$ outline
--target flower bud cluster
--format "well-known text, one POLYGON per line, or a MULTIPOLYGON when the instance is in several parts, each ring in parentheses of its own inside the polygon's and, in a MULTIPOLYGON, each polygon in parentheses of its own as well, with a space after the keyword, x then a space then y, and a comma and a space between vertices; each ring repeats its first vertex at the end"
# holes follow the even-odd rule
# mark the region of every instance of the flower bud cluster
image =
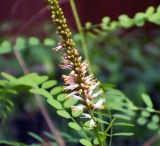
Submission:
MULTIPOLYGON (((104 109, 103 102, 105 102, 105 99, 101 99, 96 103, 91 102, 92 99, 103 93, 103 91, 101 88, 97 93, 93 93, 94 89, 98 86, 99 86, 100 82, 95 79, 93 74, 87 75, 88 69, 88 63, 86 60, 81 63, 82 58, 79 54, 76 48, 74 48, 74 42, 71 38, 71 33, 67 25, 66 20, 61 9, 58 4, 57 0, 49 0, 47 1, 51 4, 50 8, 52 12, 52 16, 53 22, 57 25, 58 29, 57 34, 59 35, 60 41, 60 42, 57 47, 53 49, 53 50, 57 51, 62 50, 65 52, 62 56, 62 65, 60 65, 61 68, 70 71, 69 75, 62 75, 63 80, 64 78, 64 83, 66 84, 63 88, 64 91, 71 91, 67 96, 67 98, 72 98, 76 100, 78 100, 82 102, 82 104, 75 106, 71 107, 73 111, 80 111, 92 109, 92 110, 99 109, 104 109)), ((91 117, 90 116, 91 122, 91 128, 95 126, 96 125, 91 117)))

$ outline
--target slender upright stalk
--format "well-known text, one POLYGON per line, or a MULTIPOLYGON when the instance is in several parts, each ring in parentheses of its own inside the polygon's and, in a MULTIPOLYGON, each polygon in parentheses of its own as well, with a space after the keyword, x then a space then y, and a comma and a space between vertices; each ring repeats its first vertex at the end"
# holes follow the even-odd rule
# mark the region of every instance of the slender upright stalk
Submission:
MULTIPOLYGON (((78 13, 76 7, 74 0, 69 0, 70 4, 74 17, 76 24, 77 27, 80 35, 81 39, 82 48, 84 53, 85 58, 89 61, 89 57, 86 44, 85 39, 85 38, 82 27, 78 13)), ((91 70, 91 66, 89 66, 89 73, 93 72, 91 70)))

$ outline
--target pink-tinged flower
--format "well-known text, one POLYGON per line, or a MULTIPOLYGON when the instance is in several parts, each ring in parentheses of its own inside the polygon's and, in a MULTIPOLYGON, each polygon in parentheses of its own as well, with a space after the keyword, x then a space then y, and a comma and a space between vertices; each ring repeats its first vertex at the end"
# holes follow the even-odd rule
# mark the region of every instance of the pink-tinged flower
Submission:
POLYGON ((96 125, 96 124, 92 118, 90 121, 90 127, 88 128, 92 129, 97 126, 96 125))
POLYGON ((85 83, 88 84, 92 84, 93 80, 92 82, 92 78, 95 76, 92 74, 90 75, 85 77, 85 83))
POLYGON ((82 110, 86 107, 83 105, 76 105, 78 106, 73 106, 72 105, 71 110, 75 112, 82 111, 84 111, 82 110))
POLYGON ((73 67, 72 63, 68 60, 67 60, 65 55, 61 57, 63 58, 62 59, 63 65, 61 65, 59 66, 63 69, 69 69, 67 70, 73 69, 73 67))
POLYGON ((72 90, 73 90, 79 86, 80 85, 73 83, 75 84, 71 84, 67 86, 63 86, 62 89, 63 91, 72 90))
POLYGON ((52 49, 55 51, 59 51, 62 47, 63 46, 59 43, 58 42, 58 46, 52 49))
POLYGON ((101 98, 96 104, 93 104, 93 110, 96 109, 104 109, 104 106, 102 105, 104 101, 105 103, 105 98, 101 98))
POLYGON ((81 97, 77 95, 74 95, 70 97, 76 100, 84 101, 85 100, 81 97))
POLYGON ((89 63, 85 60, 81 65, 82 71, 84 74, 87 72, 88 64, 89 63))
POLYGON ((74 84, 75 77, 74 76, 70 76, 69 74, 69 76, 65 75, 62 75, 62 77, 64 80, 65 84, 74 84))
POLYGON ((100 81, 96 82, 96 83, 91 85, 89 89, 89 91, 93 91, 99 84, 100 86, 100 81))
POLYGON ((91 96, 92 99, 96 97, 100 94, 102 94, 104 92, 103 89, 100 89, 98 92, 92 95, 91 96))
POLYGON ((66 96, 66 98, 70 98, 78 92, 76 91, 74 91, 72 92, 66 96))

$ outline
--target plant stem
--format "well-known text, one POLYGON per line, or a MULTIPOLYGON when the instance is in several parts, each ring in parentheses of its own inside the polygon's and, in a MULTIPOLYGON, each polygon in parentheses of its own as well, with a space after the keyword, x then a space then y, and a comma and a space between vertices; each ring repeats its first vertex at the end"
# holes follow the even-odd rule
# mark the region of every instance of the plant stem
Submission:
MULTIPOLYGON (((89 57, 86 44, 84 35, 82 27, 79 16, 78 15, 78 14, 74 0, 69 0, 70 5, 73 13, 76 24, 77 27, 81 38, 81 42, 83 51, 85 57, 89 62, 89 57)), ((89 72, 91 75, 92 70, 91 72, 91 66, 89 66, 89 72)))
MULTIPOLYGON (((97 124, 95 128, 95 132, 99 142, 99 146, 104 146, 102 140, 102 139, 99 133, 99 124, 97 124)), ((95 123, 97 123, 94 117, 92 110, 88 107, 90 115, 91 115, 91 117, 95 123)))

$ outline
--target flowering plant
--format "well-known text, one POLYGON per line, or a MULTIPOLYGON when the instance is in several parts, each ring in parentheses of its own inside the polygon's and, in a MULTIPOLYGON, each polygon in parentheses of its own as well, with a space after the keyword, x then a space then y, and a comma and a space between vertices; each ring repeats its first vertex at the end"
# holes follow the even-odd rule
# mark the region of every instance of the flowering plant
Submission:
POLYGON ((103 89, 101 89, 97 92, 96 93, 92 92, 96 89, 96 87, 100 85, 100 81, 98 81, 94 78, 94 74, 87 74, 89 64, 87 60, 86 60, 82 62, 82 58, 79 54, 78 50, 74 47, 74 42, 71 38, 71 33, 68 27, 67 26, 66 20, 63 14, 62 10, 59 6, 57 0, 49 0, 47 1, 51 4, 50 8, 52 12, 52 16, 53 22, 57 25, 58 29, 57 33, 59 36, 60 42, 57 47, 53 48, 54 51, 58 51, 62 50, 64 53, 61 58, 62 58, 62 63, 64 64, 60 65, 60 67, 65 70, 69 70, 70 71, 69 75, 62 75, 62 77, 66 86, 63 86, 63 90, 66 91, 70 91, 70 93, 65 97, 68 98, 72 98, 75 100, 81 101, 81 104, 74 106, 71 107, 72 110, 76 112, 81 111, 86 111, 89 113, 82 113, 83 116, 90 119, 90 124, 89 128, 91 129, 95 129, 98 140, 100 145, 102 145, 102 139, 99 133, 99 125, 96 120, 93 113, 93 110, 100 109, 104 109, 103 102, 105 102, 105 98, 100 98, 96 103, 92 102, 92 99, 97 97, 98 95, 103 93, 103 89))

